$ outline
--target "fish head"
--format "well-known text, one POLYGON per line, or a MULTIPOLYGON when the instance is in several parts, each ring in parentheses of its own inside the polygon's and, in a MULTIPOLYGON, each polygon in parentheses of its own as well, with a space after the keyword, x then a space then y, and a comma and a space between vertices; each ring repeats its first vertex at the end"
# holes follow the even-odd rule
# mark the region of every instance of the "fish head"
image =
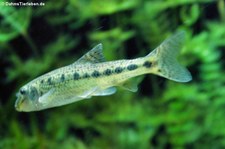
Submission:
POLYGON ((34 86, 33 86, 26 85, 22 87, 16 95, 17 97, 17 99, 15 103, 15 107, 17 111, 29 112, 32 111, 37 111, 39 110, 39 106, 38 101, 39 96, 37 88, 34 86))

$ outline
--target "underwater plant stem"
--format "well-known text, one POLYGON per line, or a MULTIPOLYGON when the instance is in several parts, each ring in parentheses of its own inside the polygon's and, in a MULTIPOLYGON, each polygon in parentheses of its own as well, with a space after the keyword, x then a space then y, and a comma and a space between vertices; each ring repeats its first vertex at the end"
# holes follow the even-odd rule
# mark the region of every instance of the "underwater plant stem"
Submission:
POLYGON ((31 49, 35 55, 36 56, 40 55, 38 53, 38 51, 36 45, 35 45, 30 36, 26 33, 22 33, 22 35, 28 44, 31 48, 31 49))
POLYGON ((224 0, 219 0, 218 3, 218 7, 221 20, 221 21, 225 23, 225 4, 224 0))

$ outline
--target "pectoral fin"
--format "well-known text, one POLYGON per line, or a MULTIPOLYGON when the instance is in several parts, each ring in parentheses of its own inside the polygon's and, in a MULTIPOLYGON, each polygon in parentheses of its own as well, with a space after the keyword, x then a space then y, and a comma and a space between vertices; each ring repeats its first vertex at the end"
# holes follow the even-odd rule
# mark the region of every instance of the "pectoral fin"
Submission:
POLYGON ((116 88, 114 87, 110 87, 108 88, 103 90, 99 90, 99 91, 93 93, 93 96, 102 96, 111 95, 115 93, 116 92, 116 88))
POLYGON ((93 87, 95 88, 91 88, 91 89, 86 91, 80 95, 78 96, 81 98, 85 98, 83 99, 87 98, 86 99, 91 97, 95 91, 96 92, 98 89, 98 87, 93 87))
POLYGON ((39 97, 38 101, 42 104, 45 104, 50 102, 51 98, 49 98, 53 93, 55 89, 53 88, 51 89, 40 97, 39 97))

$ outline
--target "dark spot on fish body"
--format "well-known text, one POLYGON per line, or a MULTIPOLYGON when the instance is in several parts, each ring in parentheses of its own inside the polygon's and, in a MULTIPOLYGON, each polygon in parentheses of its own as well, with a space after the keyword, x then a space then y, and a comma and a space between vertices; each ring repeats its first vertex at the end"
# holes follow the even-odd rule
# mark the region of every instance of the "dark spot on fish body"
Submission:
POLYGON ((135 64, 130 64, 132 65, 129 65, 128 64, 127 69, 131 71, 137 69, 139 67, 135 64))
POLYGON ((108 76, 112 74, 112 71, 110 69, 106 69, 103 73, 103 74, 108 76))
POLYGON ((42 96, 44 94, 43 91, 40 91, 40 96, 42 96))
POLYGON ((85 79, 90 77, 91 76, 87 73, 85 73, 83 77, 84 79, 85 77, 85 79))
POLYGON ((97 71, 96 70, 91 74, 93 75, 91 76, 96 78, 100 76, 101 74, 97 71))
POLYGON ((65 81, 65 75, 63 73, 60 78, 61 83, 62 82, 65 81))
POLYGON ((148 61, 145 61, 143 65, 144 67, 149 68, 151 67, 152 63, 148 61))
POLYGON ((81 77, 80 76, 79 74, 75 72, 73 75, 74 80, 77 80, 81 77))
POLYGON ((41 80, 41 84, 45 83, 44 82, 44 80, 41 80))
POLYGON ((116 73, 121 73, 123 70, 123 68, 121 67, 117 67, 115 70, 116 73))
POLYGON ((35 87, 31 86, 30 88, 30 92, 29 97, 31 100, 35 100, 39 98, 37 89, 35 87))
POLYGON ((49 79, 48 77, 48 81, 47 79, 49 85, 53 84, 52 83, 51 77, 49 79))

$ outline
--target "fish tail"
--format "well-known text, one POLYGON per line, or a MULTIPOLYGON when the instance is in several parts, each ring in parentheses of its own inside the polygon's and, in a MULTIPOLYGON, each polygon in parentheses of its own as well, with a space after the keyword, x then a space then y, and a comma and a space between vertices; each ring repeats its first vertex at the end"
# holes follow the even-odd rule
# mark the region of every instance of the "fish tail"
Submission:
POLYGON ((174 81, 181 82, 187 82, 193 79, 190 73, 186 68, 182 66, 177 62, 176 58, 181 48, 181 46, 184 40, 184 32, 179 32, 177 33, 171 37, 165 40, 162 44, 149 54, 145 57, 150 61, 146 61, 144 65, 146 65, 146 67, 152 68, 151 71, 151 73, 161 76, 174 81), (151 67, 150 65, 151 63, 151 67))

